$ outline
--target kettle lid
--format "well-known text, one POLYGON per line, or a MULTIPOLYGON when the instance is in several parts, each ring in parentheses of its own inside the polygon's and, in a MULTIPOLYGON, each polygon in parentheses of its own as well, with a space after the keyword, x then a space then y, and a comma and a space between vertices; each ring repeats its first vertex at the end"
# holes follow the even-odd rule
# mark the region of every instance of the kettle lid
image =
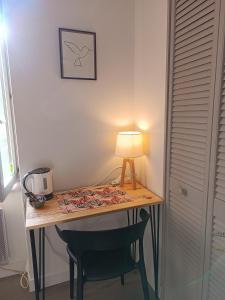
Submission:
POLYGON ((31 174, 41 174, 50 172, 50 168, 44 167, 40 168, 38 168, 31 171, 31 174))

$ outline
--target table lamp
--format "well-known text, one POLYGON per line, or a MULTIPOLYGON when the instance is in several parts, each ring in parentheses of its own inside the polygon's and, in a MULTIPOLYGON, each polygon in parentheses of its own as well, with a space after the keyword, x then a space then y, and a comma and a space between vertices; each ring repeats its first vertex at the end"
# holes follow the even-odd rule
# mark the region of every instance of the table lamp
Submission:
POLYGON ((119 132, 117 136, 116 151, 115 150, 116 155, 123 158, 123 162, 122 169, 120 186, 122 187, 124 185, 125 177, 126 167, 127 163, 130 167, 130 171, 132 184, 133 189, 136 189, 136 180, 135 171, 134 158, 139 157, 143 155, 143 145, 142 136, 141 132, 135 131, 128 131, 126 132, 119 132))

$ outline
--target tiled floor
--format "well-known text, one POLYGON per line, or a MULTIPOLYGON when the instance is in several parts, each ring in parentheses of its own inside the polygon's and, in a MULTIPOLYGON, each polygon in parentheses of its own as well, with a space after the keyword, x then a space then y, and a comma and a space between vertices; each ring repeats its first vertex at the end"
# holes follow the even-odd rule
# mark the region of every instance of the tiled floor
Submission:
MULTIPOLYGON (((136 271, 126 275, 125 280, 125 285, 123 288, 120 284, 120 278, 116 279, 98 282, 85 283, 85 289, 84 300, 143 300, 143 295, 139 275, 136 271)), ((0 300, 31 300, 35 299, 34 294, 20 288, 19 283, 19 276, 7 277, 9 278, 0 279, 0 300)), ((46 289, 46 300, 69 300, 69 288, 68 283, 63 283, 46 289)), ((155 300, 154 296, 151 296, 152 293, 150 293, 150 299, 155 300)))

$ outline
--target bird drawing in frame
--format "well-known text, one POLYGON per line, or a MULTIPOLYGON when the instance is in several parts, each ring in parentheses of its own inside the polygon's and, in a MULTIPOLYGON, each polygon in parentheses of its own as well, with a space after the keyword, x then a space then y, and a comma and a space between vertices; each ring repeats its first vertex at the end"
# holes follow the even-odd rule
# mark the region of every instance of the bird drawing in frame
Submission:
POLYGON ((82 67, 82 60, 89 55, 89 53, 93 51, 93 49, 91 49, 86 45, 80 47, 74 43, 73 42, 65 41, 64 42, 64 43, 68 48, 74 55, 74 66, 77 67, 82 67))

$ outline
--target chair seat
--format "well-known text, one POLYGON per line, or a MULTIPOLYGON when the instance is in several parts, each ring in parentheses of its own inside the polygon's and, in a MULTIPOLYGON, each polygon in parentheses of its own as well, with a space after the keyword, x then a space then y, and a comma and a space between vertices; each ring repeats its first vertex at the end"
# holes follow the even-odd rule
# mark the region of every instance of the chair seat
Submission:
MULTIPOLYGON (((84 278, 89 281, 103 280, 113 278, 125 273, 132 271, 136 268, 136 262, 132 259, 131 254, 130 247, 126 248, 108 251, 93 251, 85 252, 82 257, 83 266, 84 274, 84 278)), ((71 249, 68 248, 68 253, 73 259, 76 264, 76 256, 71 249)))

